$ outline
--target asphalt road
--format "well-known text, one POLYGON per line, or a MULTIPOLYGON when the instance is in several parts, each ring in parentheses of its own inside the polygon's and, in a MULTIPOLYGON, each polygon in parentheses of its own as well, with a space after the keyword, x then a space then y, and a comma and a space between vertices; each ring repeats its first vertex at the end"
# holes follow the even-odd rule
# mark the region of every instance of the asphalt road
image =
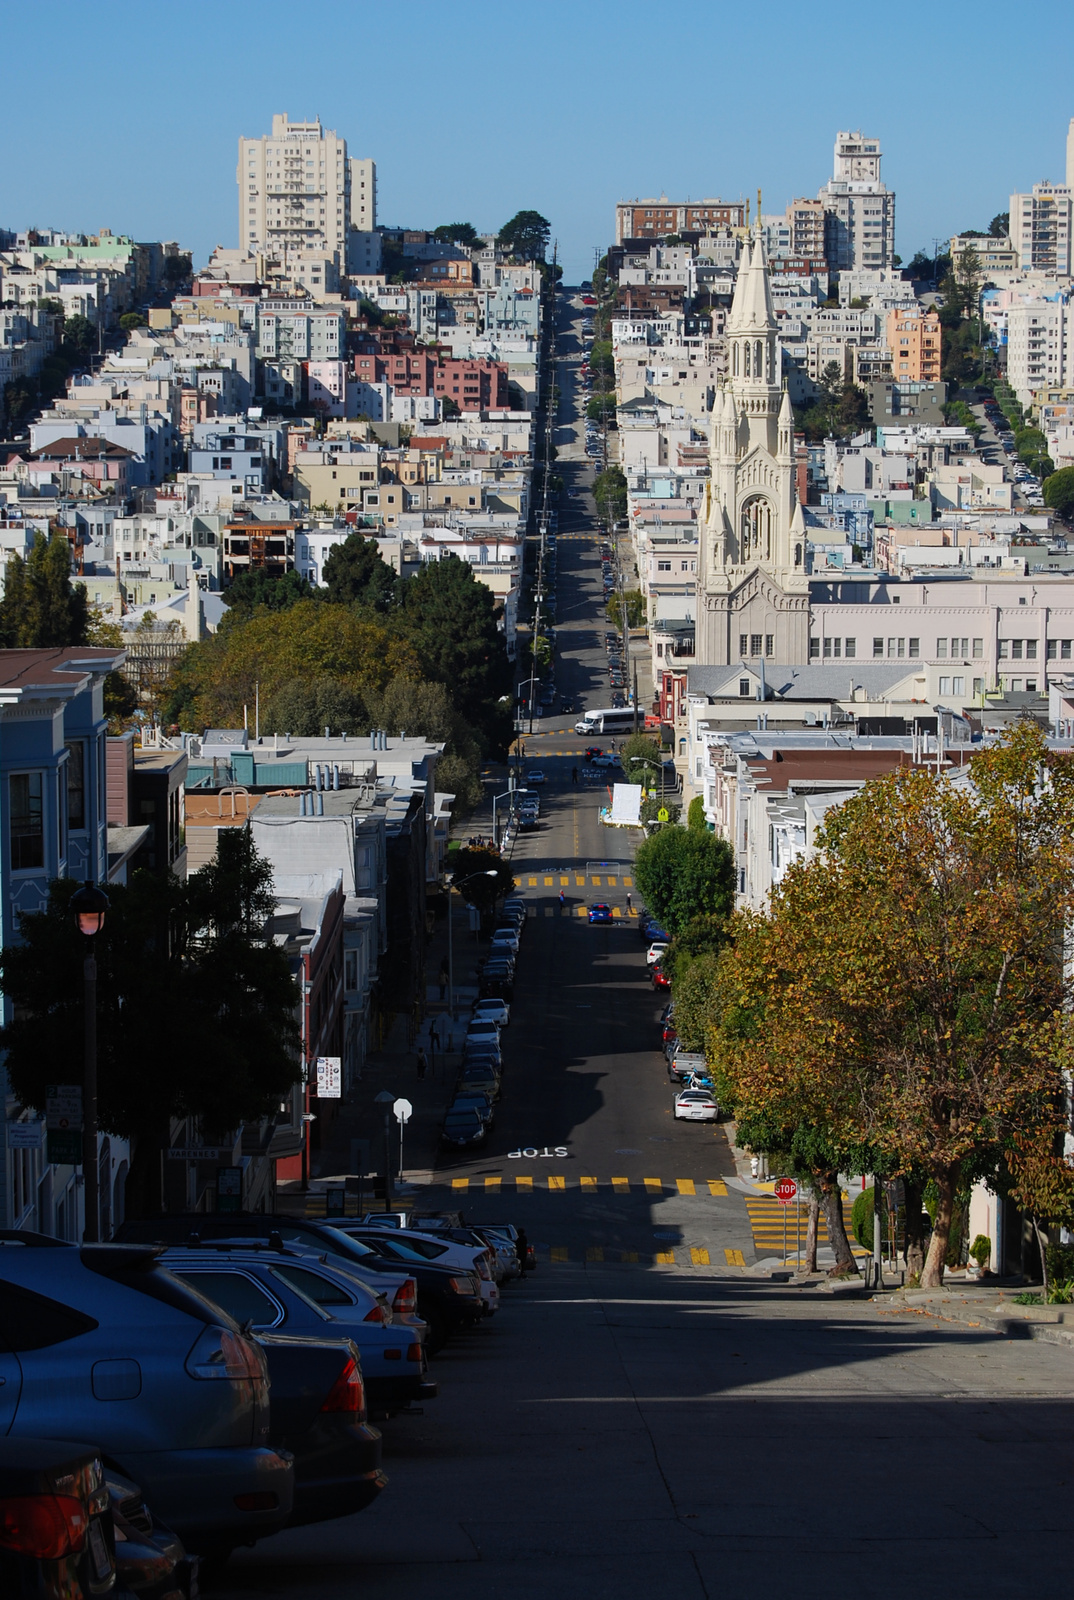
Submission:
MULTIPOLYGON (((527 762, 546 772, 540 830, 520 838, 512 864, 530 913, 521 943, 501 1105, 487 1147, 470 1156, 442 1156, 421 1204, 461 1207, 468 1219, 515 1220, 538 1248, 539 1270, 505 1290, 500 1315, 433 1363, 443 1393, 418 1414, 385 1425, 386 1492, 366 1514, 279 1537, 236 1555, 214 1595, 312 1600, 471 1600, 556 1595, 568 1600, 641 1600, 665 1593, 708 1600, 733 1592, 951 1600, 951 1596, 1065 1595, 1069 1587, 1069 1484, 1074 1473, 1074 1354, 847 1300, 753 1272, 759 1253, 722 1128, 674 1122, 642 940, 628 906, 632 837, 599 824, 604 788, 570 781, 583 744, 561 719, 525 741, 527 762), (599 899, 619 913, 609 925, 588 925, 583 907, 599 899)), ((590 500, 566 501, 559 542, 560 688, 586 703, 603 703, 603 619, 590 500)), ((563 468, 569 482, 585 482, 583 464, 563 468)), ((475 953, 459 945, 460 982, 475 953)))

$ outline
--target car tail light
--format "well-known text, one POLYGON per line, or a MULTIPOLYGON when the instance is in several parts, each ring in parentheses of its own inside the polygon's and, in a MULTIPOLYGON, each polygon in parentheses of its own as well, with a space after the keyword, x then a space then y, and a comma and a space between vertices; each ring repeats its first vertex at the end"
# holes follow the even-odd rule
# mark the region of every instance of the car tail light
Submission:
POLYGON ((383 1307, 378 1303, 372 1307, 365 1317, 364 1322, 384 1323, 385 1320, 383 1307))
POLYGON ((480 1256, 475 1262, 475 1266, 479 1277, 485 1281, 490 1281, 491 1276, 484 1256, 480 1256))
POLYGON ((410 1362, 421 1364, 424 1358, 424 1353, 423 1348, 419 1341, 407 1347, 406 1359, 410 1362))
POLYGON ((461 1294, 470 1294, 473 1292, 470 1280, 462 1281, 453 1277, 448 1280, 447 1286, 450 1292, 461 1294))
POLYGON ((392 1300, 393 1313, 400 1314, 411 1314, 415 1312, 417 1303, 417 1289, 415 1280, 408 1278, 404 1284, 397 1290, 392 1300))
POLYGON ((394 1347, 386 1349, 382 1352, 384 1361, 400 1361, 402 1358, 402 1350, 394 1347))
POLYGON ((338 1413, 363 1413, 365 1409, 365 1401, 364 1386, 360 1370, 354 1359, 349 1357, 320 1409, 321 1412, 338 1413))
POLYGON ((192 1376, 205 1379, 246 1379, 256 1381, 266 1381, 266 1368, 259 1347, 249 1340, 224 1328, 210 1326, 205 1328, 187 1358, 186 1369, 192 1376))
POLYGON ((59 1560, 82 1551, 88 1528, 88 1519, 82 1502, 74 1497, 44 1494, 37 1496, 0 1498, 0 1547, 37 1560, 59 1560))
POLYGON ((233 1496, 234 1503, 238 1509, 245 1511, 259 1511, 274 1510, 278 1508, 279 1502, 277 1494, 272 1491, 257 1491, 233 1496))

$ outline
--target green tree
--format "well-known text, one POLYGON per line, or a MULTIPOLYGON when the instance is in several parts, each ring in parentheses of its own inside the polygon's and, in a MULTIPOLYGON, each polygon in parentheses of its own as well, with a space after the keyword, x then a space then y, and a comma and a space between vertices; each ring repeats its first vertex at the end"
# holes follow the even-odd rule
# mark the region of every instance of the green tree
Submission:
POLYGON ((1067 520, 1074 514, 1074 467, 1066 467, 1056 471, 1049 476, 1043 486, 1043 497, 1045 504, 1067 520))
POLYGON ((129 332, 147 325, 145 316, 140 312, 128 312, 121 315, 119 319, 119 327, 125 332, 129 332))
POLYGON ((453 853, 451 860, 451 883, 458 886, 457 892, 466 903, 476 907, 487 915, 494 909, 498 899, 511 893, 515 886, 515 880, 507 863, 495 852, 479 848, 464 847, 453 853))
MULTIPOLYGON (((646 597, 638 590, 627 590, 624 595, 628 628, 639 628, 645 625, 646 618, 646 597)), ((612 595, 607 604, 606 611, 609 619, 617 630, 622 631, 623 625, 623 605, 617 593, 612 595)))
POLYGON ((590 371, 595 384, 599 383, 607 392, 615 386, 615 370, 613 348, 609 340, 595 339, 590 347, 589 357, 590 371))
POLYGON ((421 572, 404 585, 400 610, 393 624, 422 667, 414 676, 437 680, 450 688, 461 716, 477 732, 486 748, 504 749, 510 736, 512 672, 498 618, 498 606, 489 588, 476 580, 470 564, 453 558, 423 564, 421 572))
POLYGON ((70 579, 70 549, 66 536, 37 534, 27 559, 15 554, 10 557, 6 567, 4 596, 0 603, 0 645, 5 648, 60 648, 86 643, 90 622, 85 586, 72 586, 70 579))
POLYGON ((165 275, 170 285, 174 286, 192 278, 192 255, 188 252, 179 252, 165 257, 164 266, 165 275))
POLYGON ((846 434, 856 434, 870 427, 870 417, 868 397, 863 389, 852 383, 845 383, 841 390, 835 413, 836 418, 840 431, 846 434))
POLYGON ((323 575, 329 598, 334 603, 364 606, 378 612, 388 611, 398 601, 399 581, 395 571, 381 558, 377 541, 356 531, 341 543, 333 547, 325 561, 323 575))
POLYGON ((1009 235, 1010 212, 1005 211, 995 215, 989 225, 989 236, 1001 238, 1009 235))
POLYGON ((626 781, 633 784, 641 784, 646 787, 656 786, 660 781, 662 770, 662 754, 658 742, 647 734, 639 733, 630 736, 620 749, 620 758, 626 781))
MULTIPOLYGON (((298 1075, 297 990, 286 955, 264 931, 275 905, 269 865, 256 855, 247 829, 221 830, 214 862, 184 883, 168 876, 137 872, 127 886, 109 886, 110 906, 103 935, 97 939, 99 1116, 102 1129, 135 1141, 128 1195, 132 1215, 159 1207, 160 1152, 168 1141, 171 1118, 194 1116, 210 1139, 232 1133, 242 1122, 270 1115, 298 1075), (152 1069, 146 1067, 145 1040, 153 1038, 152 1069)), ((82 941, 67 905, 78 883, 62 879, 51 885, 47 909, 21 918, 20 941, 3 950, 2 981, 15 1018, 0 1035, 12 1088, 21 1104, 43 1110, 47 1083, 69 1079, 72 1061, 81 1061, 83 1028, 82 941)))
POLYGON ((727 918, 733 906, 734 868, 732 851, 727 842, 715 836, 679 827, 668 827, 654 834, 639 846, 635 862, 635 880, 647 906, 661 924, 673 937, 695 918, 706 915, 727 918))
POLYGON ((443 243, 456 243, 463 246, 471 246, 476 243, 479 237, 476 230, 470 222, 457 222, 439 226, 433 230, 433 238, 443 243))
POLYGON ((525 261, 544 261, 550 236, 550 223, 536 210, 521 210, 501 228, 498 238, 500 243, 508 248, 513 255, 525 261))
POLYGON ((619 465, 612 465, 599 474, 594 482, 593 493, 599 515, 604 518, 613 522, 621 520, 626 517, 628 496, 626 478, 619 465))
POLYGON ((293 569, 280 576, 271 575, 263 568, 249 568, 239 572, 220 596, 229 610, 224 622, 232 626, 237 621, 247 621, 259 607, 275 611, 287 609, 299 600, 314 597, 315 591, 308 581, 293 569))
POLYGON ((97 344, 97 329, 84 315, 75 314, 64 321, 63 338, 65 350, 75 362, 84 363, 90 353, 97 344))
POLYGON ((320 737, 326 728, 333 734, 357 734, 367 732, 375 720, 369 709, 369 691, 363 686, 328 675, 299 678, 283 685, 262 703, 261 726, 266 733, 291 734, 301 737, 320 737))
POLYGON ((436 768, 437 789, 456 795, 456 810, 471 810, 481 801, 481 743, 458 710, 452 691, 446 684, 397 675, 382 689, 369 693, 370 724, 395 735, 404 733, 444 744, 445 748, 436 768))
POLYGON ((600 422, 607 420, 609 426, 614 423, 616 411, 616 397, 614 393, 601 393, 593 396, 587 403, 586 414, 589 420, 600 422))
POLYGON ((710 832, 704 809, 704 800, 701 795, 697 795, 691 800, 688 810, 688 817, 687 826, 692 830, 710 832))
POLYGON ((22 422, 39 406, 39 395, 37 387, 32 379, 11 380, 4 385, 4 409, 9 423, 16 426, 22 422))

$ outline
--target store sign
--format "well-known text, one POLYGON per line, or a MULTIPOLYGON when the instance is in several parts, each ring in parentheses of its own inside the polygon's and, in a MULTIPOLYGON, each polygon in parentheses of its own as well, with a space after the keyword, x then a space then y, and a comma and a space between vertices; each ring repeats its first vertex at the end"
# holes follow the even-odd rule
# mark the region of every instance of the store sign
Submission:
POLYGON ((11 1121, 7 1123, 7 1146, 12 1149, 42 1149, 45 1143, 45 1124, 40 1121, 27 1122, 11 1121))
POLYGON ((321 1099, 326 1098, 341 1098, 341 1058, 337 1056, 316 1058, 317 1097, 321 1099))

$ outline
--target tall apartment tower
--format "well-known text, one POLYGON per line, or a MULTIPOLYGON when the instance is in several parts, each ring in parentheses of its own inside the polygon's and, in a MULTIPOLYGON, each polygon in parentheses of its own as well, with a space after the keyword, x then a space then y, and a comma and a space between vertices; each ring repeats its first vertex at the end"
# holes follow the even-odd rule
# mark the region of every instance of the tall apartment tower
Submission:
POLYGON ((1074 192, 1074 117, 1072 117, 1069 124, 1066 149, 1066 186, 1074 192))
POLYGON ((713 405, 710 440, 710 481, 706 495, 698 577, 697 661, 708 666, 767 659, 785 666, 809 661, 809 589, 806 568, 806 529, 797 494, 793 415, 789 395, 782 383, 780 350, 762 239, 758 236, 744 251, 726 328, 728 376, 713 405))
POLYGON ((855 132, 839 131, 835 140, 833 177, 817 196, 825 210, 825 252, 830 272, 890 270, 894 265, 895 196, 881 181, 881 148, 878 140, 855 132))
POLYGON ((341 268, 345 263, 347 234, 353 228, 369 230, 375 228, 376 178, 374 161, 348 159, 346 140, 321 126, 320 121, 291 122, 286 114, 274 114, 271 135, 240 139, 237 178, 239 193, 239 246, 248 252, 297 250, 334 255, 341 268))
POLYGON ((1021 269, 1069 276, 1072 270, 1072 186, 1043 182, 1034 185, 1031 193, 1011 194, 1009 228, 1011 244, 1017 252, 1021 269))

